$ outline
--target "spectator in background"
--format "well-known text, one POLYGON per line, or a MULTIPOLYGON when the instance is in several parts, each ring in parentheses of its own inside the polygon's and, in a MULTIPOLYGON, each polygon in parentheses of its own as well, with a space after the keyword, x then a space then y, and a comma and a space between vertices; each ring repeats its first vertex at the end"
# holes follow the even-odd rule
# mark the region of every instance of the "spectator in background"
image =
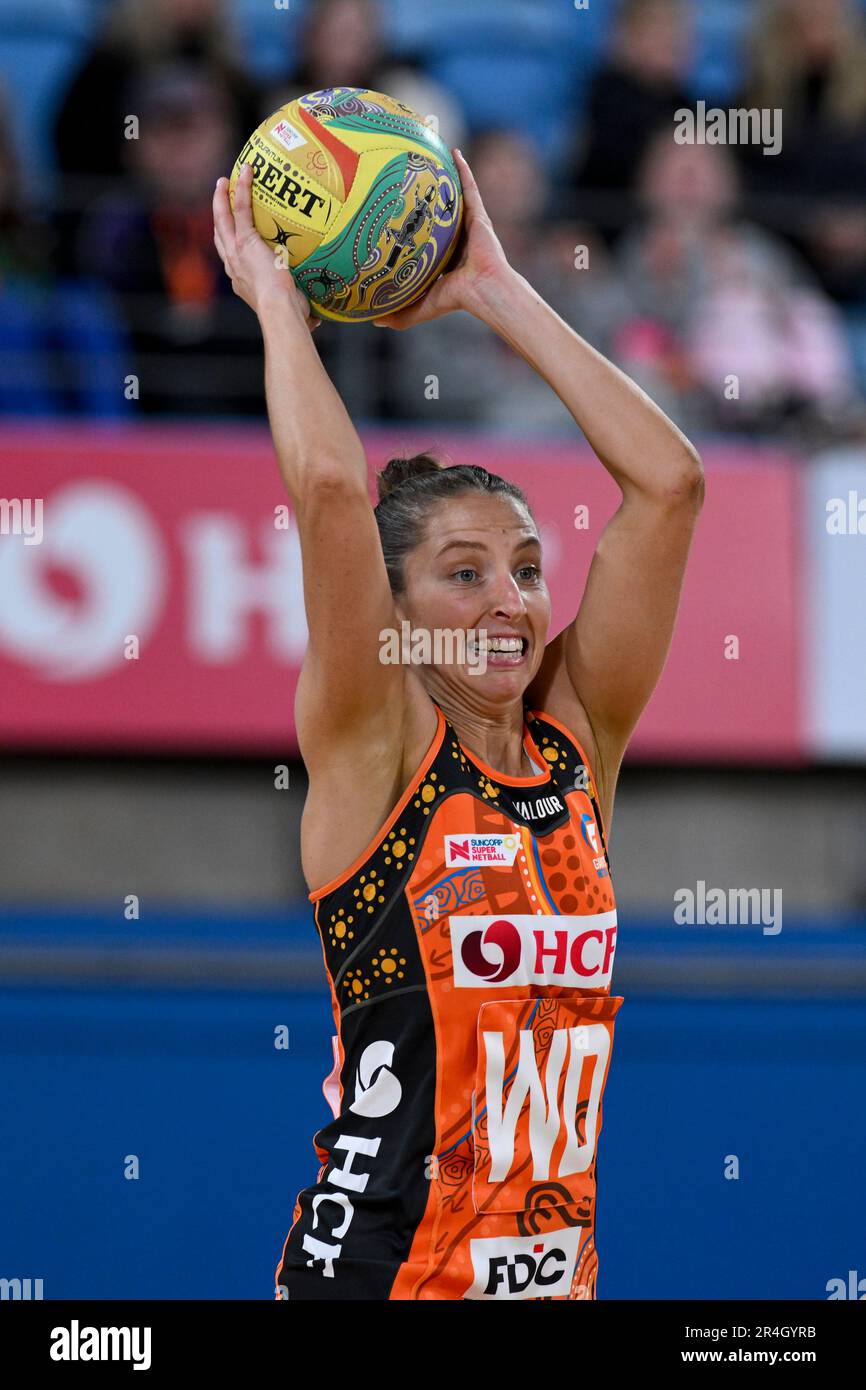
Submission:
POLYGON ((378 89, 378 77, 385 65, 386 55, 380 7, 376 0, 314 0, 303 17, 296 65, 287 80, 287 89, 277 91, 274 107, 307 93, 338 85, 378 89))
POLYGON ((111 290, 127 325, 136 361, 129 369, 138 377, 140 409, 151 414, 258 414, 262 411, 261 356, 255 320, 227 282, 213 244, 211 200, 216 179, 232 166, 237 144, 235 115, 229 94, 215 77, 195 68, 173 65, 149 71, 134 93, 135 109, 140 112, 140 138, 126 142, 131 176, 124 187, 100 201, 85 224, 79 246, 79 262, 111 290))
POLYGON ((660 126, 672 130, 675 111, 690 104, 685 82, 691 55, 690 9, 682 0, 622 0, 615 26, 611 56, 594 72, 585 117, 585 142, 576 162, 575 179, 583 207, 589 211, 608 238, 615 236, 625 223, 636 174, 647 145, 660 126))
POLYGON ((267 111, 307 93, 338 85, 382 91, 401 101, 423 117, 435 116, 438 132, 451 149, 465 139, 465 123, 459 103, 455 97, 423 71, 419 63, 406 57, 396 64, 388 49, 380 0, 314 0, 306 14, 301 30, 297 61, 286 81, 272 90, 267 111))
MULTIPOLYGON (((511 264, 529 279, 564 319, 606 353, 619 325, 626 321, 631 307, 614 279, 602 241, 592 229, 549 217, 551 188, 544 164, 530 140, 517 131, 495 129, 481 134, 473 144, 471 164, 488 212, 511 264)), ((519 357, 469 315, 453 314, 412 329, 410 333, 386 335, 396 354, 391 384, 395 399, 402 400, 408 418, 479 425, 497 432, 563 434, 574 430, 573 420, 557 397, 519 357), (434 374, 437 395, 429 395, 428 380, 434 374)))
POLYGON ((783 146, 778 156, 765 157, 759 148, 745 146, 739 151, 758 212, 787 235, 811 266, 827 292, 841 303, 866 306, 866 19, 861 8, 849 0, 762 0, 748 52, 748 76, 739 104, 783 110, 783 146))
POLYGON ((238 116, 239 138, 260 121, 258 95, 239 62, 237 46, 224 0, 120 0, 107 8, 105 25, 74 76, 60 104, 54 124, 56 159, 62 178, 61 249, 73 240, 83 212, 92 200, 106 191, 107 182, 124 174, 126 167, 126 116, 142 116, 135 104, 135 87, 149 70, 174 62, 185 63, 218 81, 229 94, 238 116))
POLYGON ((27 209, 5 100, 0 95, 0 414, 16 416, 74 414, 113 416, 124 414, 122 375, 123 345, 119 328, 99 288, 64 279, 56 283, 50 272, 50 230, 27 209))
POLYGON ((840 315, 784 242, 739 218, 739 182, 733 156, 724 146, 678 145, 668 132, 657 134, 644 159, 639 182, 643 221, 620 244, 620 261, 624 283, 639 312, 619 335, 616 359, 684 428, 757 431, 795 427, 799 438, 811 432, 817 443, 862 426, 862 409, 856 396, 849 350, 840 315))
POLYGON ((26 205, 20 163, 16 148, 8 101, 5 92, 0 89, 0 273, 5 283, 10 276, 32 277, 44 273, 47 256, 48 239, 46 227, 38 222, 26 205))

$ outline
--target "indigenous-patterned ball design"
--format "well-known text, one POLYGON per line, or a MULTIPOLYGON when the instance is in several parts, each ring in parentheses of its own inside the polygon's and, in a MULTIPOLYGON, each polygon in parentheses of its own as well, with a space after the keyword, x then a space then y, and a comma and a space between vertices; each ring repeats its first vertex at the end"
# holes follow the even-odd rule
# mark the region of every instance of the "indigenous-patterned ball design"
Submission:
POLYGON ((387 95, 364 89, 336 87, 309 94, 279 109, 257 128, 239 155, 230 180, 231 195, 243 163, 254 166, 253 209, 257 230, 275 250, 282 249, 296 281, 320 317, 349 322, 371 320, 404 308, 425 292, 447 263, 456 243, 462 219, 462 191, 457 170, 445 143, 416 113, 387 95))

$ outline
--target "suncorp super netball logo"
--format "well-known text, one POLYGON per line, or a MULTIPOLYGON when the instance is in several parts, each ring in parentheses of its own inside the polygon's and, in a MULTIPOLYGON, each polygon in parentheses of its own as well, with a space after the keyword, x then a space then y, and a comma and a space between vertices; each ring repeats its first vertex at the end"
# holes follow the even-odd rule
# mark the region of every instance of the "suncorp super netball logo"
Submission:
POLYGON ((480 865, 509 867, 513 865, 521 841, 517 834, 464 834, 444 836, 446 863, 448 867, 467 865, 480 865))
POLYGON ((45 506, 44 538, 40 546, 27 549, 21 537, 6 537, 0 551, 0 591, 5 597, 0 609, 0 644, 7 652, 53 681, 74 681, 100 676, 121 664, 125 637, 134 633, 140 640, 151 632, 163 601, 163 542, 149 512, 125 489, 106 481, 73 484, 54 493, 45 506))
POLYGON ((449 920, 455 986, 474 988, 505 985, 542 984, 599 988, 609 985, 612 973, 617 929, 616 910, 600 914, 576 916, 452 916, 449 920))

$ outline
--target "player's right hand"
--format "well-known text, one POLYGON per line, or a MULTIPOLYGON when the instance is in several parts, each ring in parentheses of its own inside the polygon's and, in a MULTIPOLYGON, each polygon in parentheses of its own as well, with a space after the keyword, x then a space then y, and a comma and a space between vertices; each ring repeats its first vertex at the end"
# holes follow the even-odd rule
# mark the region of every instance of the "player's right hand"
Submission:
POLYGON ((290 313, 297 314, 312 332, 319 324, 305 295, 297 288, 290 270, 274 250, 264 241, 254 225, 251 193, 253 178, 252 166, 245 164, 242 168, 234 189, 234 208, 231 203, 228 178, 219 178, 213 196, 214 242, 235 293, 258 314, 277 299, 290 313))

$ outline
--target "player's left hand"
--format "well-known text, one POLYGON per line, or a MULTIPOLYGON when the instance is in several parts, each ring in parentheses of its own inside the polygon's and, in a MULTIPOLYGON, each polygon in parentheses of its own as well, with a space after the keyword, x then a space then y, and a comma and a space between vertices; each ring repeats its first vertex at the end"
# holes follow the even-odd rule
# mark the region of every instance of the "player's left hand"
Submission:
POLYGON ((440 317, 448 313, 462 310, 480 316, 484 290, 494 281, 509 271, 508 261, 484 206, 472 172, 458 148, 452 151, 461 178, 464 204, 464 225, 453 265, 435 281, 427 292, 407 308, 375 320, 376 326, 402 330, 440 317))

